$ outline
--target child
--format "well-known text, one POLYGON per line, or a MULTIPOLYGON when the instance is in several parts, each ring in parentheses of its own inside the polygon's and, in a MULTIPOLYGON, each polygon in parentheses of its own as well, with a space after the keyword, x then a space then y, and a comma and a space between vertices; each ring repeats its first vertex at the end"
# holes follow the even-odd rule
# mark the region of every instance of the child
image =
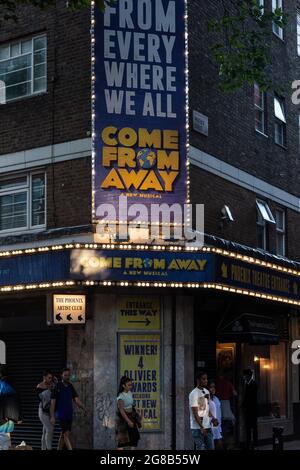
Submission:
POLYGON ((209 404, 211 413, 216 419, 218 423, 219 424, 215 426, 212 422, 212 429, 215 447, 216 450, 220 450, 223 448, 222 439, 222 431, 221 424, 222 420, 221 409, 221 405, 220 400, 216 397, 215 392, 216 394, 216 389, 215 382, 210 382, 209 386, 210 396, 209 404))

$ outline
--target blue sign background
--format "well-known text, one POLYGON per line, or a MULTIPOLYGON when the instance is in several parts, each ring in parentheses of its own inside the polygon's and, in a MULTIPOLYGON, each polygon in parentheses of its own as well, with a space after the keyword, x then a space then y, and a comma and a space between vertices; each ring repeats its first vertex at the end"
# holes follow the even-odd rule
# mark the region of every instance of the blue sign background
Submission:
POLYGON ((206 282, 211 281, 214 277, 214 254, 166 252, 145 252, 130 250, 123 251, 111 250, 99 251, 101 250, 73 250, 71 257, 71 273, 72 279, 83 280, 83 279, 94 280, 128 281, 169 282, 206 282), (115 267, 105 267, 106 264, 114 263, 115 267), (158 267, 162 261, 165 265, 165 268, 158 267), (206 261, 203 269, 199 263, 206 261))
MULTIPOLYGON (((152 16, 153 20, 151 29, 144 30, 139 28, 137 24, 137 14, 139 0, 133 0, 133 9, 132 18, 134 29, 119 28, 119 6, 125 0, 119 0, 115 6, 116 14, 110 16, 111 22, 110 27, 104 26, 104 16, 96 7, 95 12, 95 109, 94 128, 95 134, 94 145, 95 161, 94 188, 95 192, 94 201, 95 214, 98 206, 103 203, 112 203, 118 213, 118 199, 120 195, 130 195, 130 203, 142 203, 148 206, 152 203, 184 204, 186 199, 186 93, 185 70, 186 66, 185 49, 185 0, 160 0, 166 12, 169 5, 175 3, 176 9, 176 33, 157 32, 155 26, 155 8, 156 2, 152 0, 152 16), (134 129, 137 133, 139 128, 144 128, 150 131, 154 129, 179 131, 180 170, 171 192, 163 192, 152 189, 145 191, 137 190, 132 187, 128 190, 121 190, 113 188, 107 189, 102 189, 101 184, 112 168, 102 166, 102 154, 103 144, 101 136, 103 128, 111 126, 121 129, 125 127, 134 129), (104 58, 104 29, 129 34, 140 33, 145 34, 145 48, 143 52, 146 58, 145 62, 135 60, 134 43, 132 38, 128 59, 125 63, 125 72, 124 77, 126 77, 126 63, 141 65, 159 65, 164 71, 167 66, 176 67, 175 81, 176 91, 147 90, 127 88, 125 78, 120 88, 110 87, 107 84, 104 62, 121 64, 122 60, 120 56, 117 39, 113 39, 116 45, 112 50, 117 54, 115 59, 104 58), (105 96, 105 89, 110 91, 114 90, 118 92, 135 91, 135 116, 127 115, 123 107, 121 114, 108 114, 105 96), (159 36, 165 35, 169 37, 174 34, 176 37, 172 55, 172 63, 167 64, 165 51, 161 41, 159 52, 161 63, 147 62, 148 46, 147 39, 149 34, 159 36), (161 95, 163 108, 166 109, 167 95, 172 95, 172 112, 177 114, 177 118, 152 116, 143 116, 143 108, 145 92, 150 93, 155 104, 157 94, 161 95), (147 197, 143 197, 146 193, 147 197)), ((117 168, 117 163, 113 163, 112 167, 117 168)), ((137 163, 135 171, 140 169, 137 163)), ((135 147, 136 153, 141 149, 135 147)), ((130 172, 130 168, 125 168, 130 172)), ((156 175, 160 178, 156 170, 156 175)))
POLYGON ((32 283, 50 282, 61 281, 70 279, 70 250, 62 251, 20 255, 10 257, 0 258, 0 285, 2 286, 32 283))

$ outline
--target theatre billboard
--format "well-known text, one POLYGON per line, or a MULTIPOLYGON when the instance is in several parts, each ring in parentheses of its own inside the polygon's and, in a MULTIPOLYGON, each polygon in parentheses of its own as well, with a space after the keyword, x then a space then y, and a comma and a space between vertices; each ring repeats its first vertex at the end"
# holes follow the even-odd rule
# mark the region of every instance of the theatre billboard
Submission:
POLYGON ((120 0, 113 6, 108 6, 103 14, 95 7, 92 22, 93 99, 93 209, 95 222, 103 219, 105 213, 104 204, 110 204, 119 214, 119 196, 127 196, 128 206, 139 203, 148 207, 152 204, 185 204, 187 196, 187 101, 185 1, 157 0, 120 0))

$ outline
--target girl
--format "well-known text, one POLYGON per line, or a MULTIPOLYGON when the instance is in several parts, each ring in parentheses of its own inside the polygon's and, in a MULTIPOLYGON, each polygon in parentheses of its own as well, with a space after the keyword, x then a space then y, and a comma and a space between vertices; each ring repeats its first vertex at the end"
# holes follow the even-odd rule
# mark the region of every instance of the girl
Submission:
POLYGON ((134 407, 134 402, 131 390, 133 385, 132 380, 124 375, 121 379, 117 399, 117 407, 118 407, 116 423, 117 445, 117 450, 124 450, 124 447, 136 448, 140 437, 138 428, 141 427, 140 418, 134 407))
POLYGON ((43 374, 43 381, 37 385, 37 394, 39 401, 39 407, 38 412, 39 418, 43 426, 43 430, 41 442, 41 450, 52 450, 52 442, 54 426, 50 423, 50 414, 51 394, 54 387, 54 379, 53 375, 50 370, 45 370, 43 374))

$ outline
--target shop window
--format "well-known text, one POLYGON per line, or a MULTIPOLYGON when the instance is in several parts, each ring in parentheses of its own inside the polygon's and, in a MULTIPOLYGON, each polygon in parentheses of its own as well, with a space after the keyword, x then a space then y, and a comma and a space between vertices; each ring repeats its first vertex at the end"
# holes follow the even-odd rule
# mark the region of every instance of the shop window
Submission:
POLYGON ((0 232, 5 233, 15 231, 35 229, 45 226, 45 173, 38 172, 25 175, 20 175, 12 177, 0 179, 0 232))
POLYGON ((261 346, 244 344, 242 357, 243 359, 243 368, 250 368, 254 370, 254 377, 258 386, 258 416, 262 418, 275 419, 287 417, 288 410, 286 405, 287 393, 286 369, 287 365, 286 354, 286 342, 281 342, 277 345, 269 345, 261 346))
POLYGON ((3 104, 10 101, 39 93, 45 92, 47 87, 47 40, 45 34, 20 41, 6 44, 0 47, 0 103, 3 104))

